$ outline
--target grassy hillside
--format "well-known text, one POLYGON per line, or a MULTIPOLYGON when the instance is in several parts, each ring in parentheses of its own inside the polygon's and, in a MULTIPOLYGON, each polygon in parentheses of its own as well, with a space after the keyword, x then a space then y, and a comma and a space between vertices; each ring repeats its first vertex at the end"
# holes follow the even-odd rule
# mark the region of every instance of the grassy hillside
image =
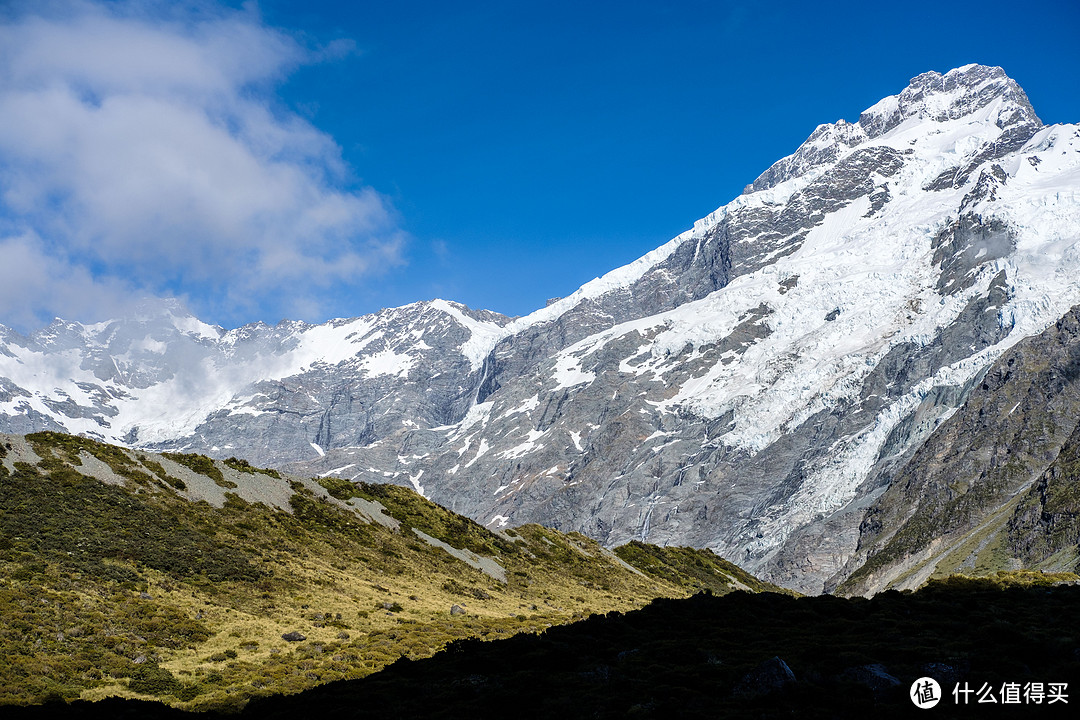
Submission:
POLYGON ((336 479, 293 479, 232 459, 221 462, 195 455, 149 455, 55 433, 0 437, 0 653, 0 704, 36 704, 52 699, 98 699, 110 696, 156 698, 187 709, 238 709, 254 696, 300 691, 329 681, 362 678, 400 659, 426 658, 451 641, 464 638, 487 640, 540 631, 597 613, 633 610, 659 597, 684 598, 704 588, 719 594, 738 588, 772 589, 706 551, 631 545, 610 553, 588 538, 531 525, 496 534, 401 487, 349 483, 336 479))

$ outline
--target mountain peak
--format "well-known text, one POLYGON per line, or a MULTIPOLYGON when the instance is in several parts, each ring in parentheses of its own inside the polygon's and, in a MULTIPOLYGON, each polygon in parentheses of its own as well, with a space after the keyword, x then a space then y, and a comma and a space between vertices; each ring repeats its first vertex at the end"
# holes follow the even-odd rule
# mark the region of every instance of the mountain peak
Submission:
POLYGON ((978 114, 981 120, 992 122, 1002 129, 1019 125, 1042 126, 1022 88, 999 67, 970 64, 949 71, 943 75, 933 71, 923 73, 911 79, 909 85, 900 94, 883 99, 860 115, 859 124, 869 138, 873 139, 885 134, 907 119, 914 118, 938 122, 944 122, 978 114))
POLYGON ((1027 139, 1042 126, 1023 89, 999 67, 969 64, 943 74, 932 71, 915 76, 901 93, 885 97, 863 112, 855 124, 840 119, 835 123, 819 125, 794 153, 776 162, 743 190, 745 194, 768 189, 823 165, 836 161, 849 149, 884 136, 908 120, 929 123, 941 123, 970 117, 977 127, 996 126, 1003 136, 1008 133, 1003 149, 1010 150, 1027 139))

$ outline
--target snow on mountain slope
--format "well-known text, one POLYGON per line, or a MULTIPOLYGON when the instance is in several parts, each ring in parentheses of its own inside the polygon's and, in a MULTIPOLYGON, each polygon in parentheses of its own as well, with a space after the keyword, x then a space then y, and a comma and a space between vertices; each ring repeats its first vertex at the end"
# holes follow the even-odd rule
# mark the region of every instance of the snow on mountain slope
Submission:
MULTIPOLYGON (((394 384, 405 383, 423 359, 470 367, 477 363, 476 350, 469 354, 469 344, 485 343, 507 319, 488 313, 476 313, 444 301, 419 303, 358 318, 315 325, 285 321, 273 328, 259 323, 228 331, 202 323, 174 303, 148 303, 127 320, 87 325, 58 321, 26 338, 4 328, 0 350, 0 424, 7 432, 47 427, 140 446, 238 447, 225 436, 213 437, 212 418, 236 418, 251 423, 261 416, 287 416, 291 412, 273 401, 274 388, 335 371, 358 387, 375 386, 382 395, 393 391, 394 384)), ((312 410, 317 416, 323 390, 314 386, 308 396, 312 410)), ((294 460, 294 454, 276 458, 294 460)))

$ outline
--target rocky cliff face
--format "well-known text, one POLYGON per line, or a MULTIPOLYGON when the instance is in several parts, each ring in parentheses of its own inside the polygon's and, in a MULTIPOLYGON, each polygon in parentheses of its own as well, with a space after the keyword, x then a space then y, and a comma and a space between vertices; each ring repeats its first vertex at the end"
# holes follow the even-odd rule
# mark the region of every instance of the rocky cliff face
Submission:
POLYGON ((1080 309, 1074 308, 1044 333, 1021 342, 1004 354, 973 387, 966 403, 921 445, 897 473, 885 492, 870 506, 860 527, 859 548, 838 580, 850 573, 840 590, 860 594, 889 586, 916 587, 932 575, 958 571, 986 571, 1034 567, 1072 570, 1077 560, 1076 490, 1080 476, 1075 465, 1080 411, 1080 309))
MULTIPOLYGON (((138 355, 161 348, 135 343, 117 353, 100 328, 53 325, 45 334, 98 338, 94 347, 7 335, 0 361, 4 431, 61 426, 145 446, 247 456, 259 464, 294 462, 293 471, 409 484, 444 505, 494 527, 531 521, 584 532, 613 545, 633 539, 708 547, 778 583, 813 593, 843 581, 910 517, 893 489, 930 438, 938 438, 978 389, 988 368, 1023 338, 1041 334, 1080 302, 1080 130, 1073 125, 1042 126, 1020 88, 998 68, 967 66, 942 75, 928 72, 861 114, 858 122, 821 125, 794 154, 775 163, 738 197, 660 248, 523 318, 509 319, 437 300, 317 327, 296 325, 187 332, 173 313, 168 350, 148 359, 138 355), (49 364, 55 388, 25 370, 35 362, 49 364), (147 411, 149 397, 184 400, 147 411), (877 535, 863 519, 889 516, 877 535), (190 355, 173 369, 174 344, 190 355)), ((981 456, 964 467, 978 485, 981 456)))

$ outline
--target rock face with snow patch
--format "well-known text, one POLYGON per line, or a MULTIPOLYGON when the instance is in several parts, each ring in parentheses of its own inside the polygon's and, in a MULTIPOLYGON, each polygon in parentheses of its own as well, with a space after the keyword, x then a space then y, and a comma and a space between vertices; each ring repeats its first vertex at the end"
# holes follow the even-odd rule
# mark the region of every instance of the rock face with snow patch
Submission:
POLYGON ((531 521, 583 532, 614 546, 631 539, 708 547, 772 581, 812 593, 844 581, 870 552, 864 519, 888 503, 888 487, 971 396, 987 369, 1022 338, 1039 335, 1080 302, 1080 129, 1073 125, 1042 126, 1020 88, 999 69, 976 65, 914 78, 907 89, 870 107, 857 121, 819 126, 794 154, 777 162, 735 199, 662 247, 523 318, 509 319, 437 300, 317 327, 179 330, 190 357, 171 371, 172 341, 159 360, 152 343, 119 358, 103 338, 90 350, 75 341, 105 330, 54 326, 43 332, 74 338, 57 354, 44 338, 4 337, 0 358, 2 430, 63 426, 145 446, 242 455, 262 464, 296 461, 291 470, 413 485, 447 507, 494 527, 531 521), (146 400, 198 386, 184 409, 146 410, 146 401, 146 400), (50 388, 25 369, 48 356, 50 378, 73 378, 50 388), (191 357, 216 381, 191 381, 191 357))
POLYGON ((1074 308, 1043 333, 1022 340, 1004 354, 973 387, 965 403, 925 442, 916 448, 885 491, 869 507, 860 526, 858 550, 835 580, 843 580, 841 592, 866 593, 889 587, 916 588, 931 575, 1027 567, 1058 571, 1075 569, 1080 531, 1077 521, 1080 447, 1080 308, 1074 308))
POLYGON ((473 311, 456 304, 438 300, 381 311, 373 315, 316 325, 286 321, 272 327, 259 322, 230 331, 201 323, 174 302, 148 302, 130 319, 87 326, 59 320, 26 338, 4 329, 0 351, 0 431, 65 430, 107 441, 160 450, 195 450, 221 456, 242 455, 265 466, 321 456, 327 447, 365 444, 412 427, 430 427, 460 419, 472 402, 486 347, 479 344, 509 320, 494 313, 473 311))

